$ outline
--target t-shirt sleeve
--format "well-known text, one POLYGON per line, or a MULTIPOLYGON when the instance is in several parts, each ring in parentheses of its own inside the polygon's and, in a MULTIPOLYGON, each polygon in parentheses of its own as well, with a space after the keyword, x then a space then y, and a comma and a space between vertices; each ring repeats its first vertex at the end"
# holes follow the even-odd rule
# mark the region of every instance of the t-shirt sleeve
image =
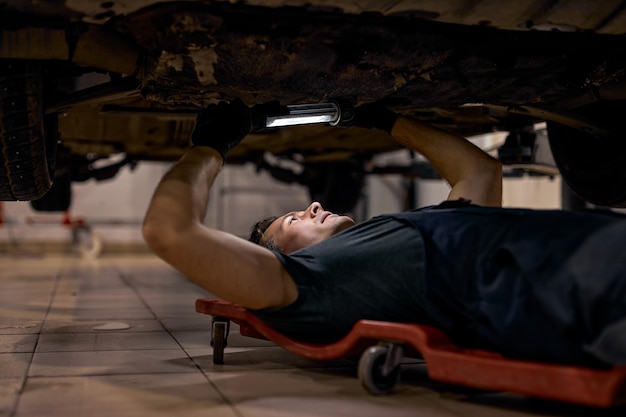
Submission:
POLYGON ((256 310, 249 310, 255 315, 277 330, 294 338, 305 341, 325 342, 334 340, 341 336, 333 329, 332 308, 328 291, 324 282, 318 278, 323 275, 321 265, 317 263, 310 257, 294 257, 278 252, 273 253, 289 272, 296 285, 298 292, 298 297, 293 303, 285 307, 256 310))

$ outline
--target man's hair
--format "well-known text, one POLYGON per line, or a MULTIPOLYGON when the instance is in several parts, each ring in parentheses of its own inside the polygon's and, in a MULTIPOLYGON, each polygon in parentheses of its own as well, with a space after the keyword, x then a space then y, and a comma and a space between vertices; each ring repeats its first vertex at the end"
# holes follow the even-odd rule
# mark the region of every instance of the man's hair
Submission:
POLYGON ((250 237, 247 239, 251 242, 258 244, 271 250, 282 251, 277 245, 273 238, 263 239, 266 229, 279 217, 275 216, 271 216, 266 218, 262 219, 255 223, 251 229, 250 237))

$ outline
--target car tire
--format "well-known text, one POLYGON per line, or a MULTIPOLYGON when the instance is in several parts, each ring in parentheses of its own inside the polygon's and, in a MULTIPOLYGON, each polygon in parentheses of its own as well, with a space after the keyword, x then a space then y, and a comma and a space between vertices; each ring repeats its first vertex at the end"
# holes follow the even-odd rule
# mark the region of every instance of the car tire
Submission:
POLYGON ((0 60, 0 200, 8 201, 37 199, 43 196, 51 187, 54 175, 54 162, 56 146, 56 130, 50 139, 46 139, 46 122, 43 109, 43 79, 41 66, 38 62, 25 60, 0 60))
POLYGON ((564 181, 577 196, 595 205, 613 207, 626 207, 626 139, 614 137, 597 137, 583 131, 552 122, 547 123, 550 147, 556 164, 564 181))
POLYGON ((54 182, 49 190, 43 197, 30 201, 30 205, 35 211, 44 212, 63 212, 69 210, 71 205, 72 197, 71 177, 69 175, 69 170, 64 170, 58 175, 59 170, 57 170, 57 174, 55 177, 54 182))
POLYGON ((57 156, 55 162, 55 170, 53 183, 51 187, 43 197, 36 199, 30 201, 30 205, 35 211, 46 212, 61 212, 69 210, 72 202, 72 176, 71 155, 68 149, 61 147, 57 147, 57 156))

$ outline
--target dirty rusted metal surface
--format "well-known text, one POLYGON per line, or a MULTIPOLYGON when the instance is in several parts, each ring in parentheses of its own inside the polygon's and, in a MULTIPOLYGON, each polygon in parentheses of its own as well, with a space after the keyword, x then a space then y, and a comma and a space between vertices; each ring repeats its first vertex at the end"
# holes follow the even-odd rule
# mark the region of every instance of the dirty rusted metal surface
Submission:
MULTIPOLYGON (((512 2, 489 0, 410 0, 388 1, 273 0, 164 2, 160 1, 106 2, 90 0, 36 1, 6 0, 0 9, 34 13, 8 20, 12 27, 48 27, 65 32, 70 41, 75 22, 99 26, 140 49, 143 57, 136 73, 141 99, 119 100, 114 104, 144 108, 184 109, 191 111, 212 102, 240 97, 249 105, 277 99, 284 103, 322 102, 332 98, 344 98, 359 103, 380 100, 397 111, 468 136, 511 124, 506 121, 525 113, 531 116, 557 115, 560 120, 575 120, 581 115, 577 110, 601 100, 626 100, 626 39, 626 11, 622 1, 550 0, 523 0, 512 2)), ((152 119, 142 113, 112 116, 98 108, 77 108, 68 109, 61 121, 64 142, 81 153, 102 148, 133 153, 140 158, 175 159, 187 145, 185 139, 194 125, 176 120, 152 119), (142 131, 118 131, 125 126, 143 126, 142 131)), ((313 128, 285 129, 274 134, 251 136, 234 153, 232 160, 254 158, 265 150, 286 155, 297 153, 311 159, 368 155, 397 147, 387 136, 342 129, 313 128)), ((121 55, 107 54, 107 60, 114 64, 121 55)))
MULTIPOLYGON (((530 30, 587 31, 605 34, 626 34, 626 11, 621 0, 604 0, 600 1, 578 0, 520 0, 512 1, 490 0, 294 0, 239 0, 239 4, 265 7, 278 9, 288 7, 304 8, 310 11, 330 11, 335 13, 348 14, 375 13, 386 16, 408 16, 452 24, 488 26, 501 29, 525 31, 530 30)), ((169 3, 165 0, 136 0, 123 2, 117 1, 83 0, 49 1, 29 0, 4 0, 5 7, 38 14, 61 15, 89 22, 104 23, 114 16, 128 15, 154 5, 169 3)), ((190 3, 211 4, 234 3, 230 0, 192 0, 185 2, 177 2, 184 8, 190 3)))
POLYGON ((626 48, 622 40, 589 33, 502 32, 480 27, 454 27, 412 18, 340 14, 297 8, 277 10, 239 5, 209 5, 193 4, 183 10, 177 5, 159 5, 118 20, 116 25, 132 34, 149 52, 142 92, 148 98, 162 103, 201 105, 214 100, 240 97, 250 105, 277 98, 290 103, 317 102, 336 97, 348 98, 360 102, 383 100, 399 110, 416 110, 434 107, 450 107, 477 102, 508 106, 551 103, 572 92, 604 84, 622 73, 626 48))

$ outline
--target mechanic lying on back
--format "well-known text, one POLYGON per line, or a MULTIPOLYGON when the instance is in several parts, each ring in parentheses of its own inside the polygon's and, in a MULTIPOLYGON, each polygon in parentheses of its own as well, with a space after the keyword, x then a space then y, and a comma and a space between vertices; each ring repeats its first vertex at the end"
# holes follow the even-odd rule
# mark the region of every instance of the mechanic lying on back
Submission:
POLYGON ((397 214, 379 216, 355 226, 352 219, 325 211, 318 202, 307 208, 256 224, 251 239, 258 245, 203 225, 211 185, 225 162, 226 154, 252 130, 262 105, 250 109, 239 101, 211 106, 200 113, 193 136, 194 146, 171 169, 159 183, 146 216, 143 231, 145 239, 155 253, 200 286, 219 297, 241 305, 278 330, 304 341, 327 342, 343 337, 358 320, 365 319, 430 324, 444 331, 455 343, 465 346, 490 349, 515 358, 589 365, 626 364, 626 218, 614 214, 583 212, 545 211, 501 208, 501 166, 498 162, 461 137, 396 114, 375 104, 357 107, 352 125, 385 130, 399 143, 424 155, 452 187, 447 201, 438 206, 397 214))

